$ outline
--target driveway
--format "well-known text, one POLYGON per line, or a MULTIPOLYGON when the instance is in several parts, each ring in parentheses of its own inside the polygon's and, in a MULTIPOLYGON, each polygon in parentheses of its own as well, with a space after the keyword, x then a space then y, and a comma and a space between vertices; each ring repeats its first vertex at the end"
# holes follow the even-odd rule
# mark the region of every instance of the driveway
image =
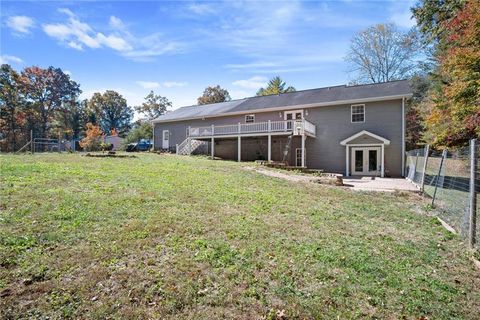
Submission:
POLYGON ((351 187, 353 190, 370 191, 381 191, 392 192, 397 190, 402 191, 420 191, 414 184, 403 178, 391 178, 369 177, 364 177, 344 177, 343 180, 344 185, 351 187))

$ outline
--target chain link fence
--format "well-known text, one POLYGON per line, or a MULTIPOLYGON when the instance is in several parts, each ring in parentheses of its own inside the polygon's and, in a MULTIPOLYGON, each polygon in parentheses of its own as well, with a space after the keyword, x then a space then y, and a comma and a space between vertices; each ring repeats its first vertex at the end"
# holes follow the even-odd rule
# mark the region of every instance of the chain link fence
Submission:
POLYGON ((476 140, 472 140, 470 146, 454 150, 446 150, 440 151, 432 150, 428 147, 409 151, 406 155, 406 177, 416 185, 422 191, 432 199, 432 205, 436 210, 439 217, 455 229, 463 238, 467 239, 472 247, 480 241, 480 223, 475 222, 480 202, 478 195, 480 188, 480 145, 476 140))

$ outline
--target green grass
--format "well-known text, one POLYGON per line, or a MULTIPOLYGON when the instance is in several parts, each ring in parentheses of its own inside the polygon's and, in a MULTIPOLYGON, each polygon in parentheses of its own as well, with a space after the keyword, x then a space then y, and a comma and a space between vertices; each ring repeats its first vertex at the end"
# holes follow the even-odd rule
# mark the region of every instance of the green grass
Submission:
POLYGON ((283 309, 287 318, 343 319, 347 318, 476 319, 480 310, 480 279, 460 239, 447 233, 434 219, 422 213, 425 205, 418 196, 398 193, 386 194, 353 192, 345 189, 312 184, 300 184, 264 176, 245 169, 237 163, 194 158, 145 154, 133 159, 90 158, 73 155, 47 155, 1 156, 0 257, 0 314, 2 318, 87 318, 91 319, 120 318, 212 319, 217 318, 270 319, 283 309))

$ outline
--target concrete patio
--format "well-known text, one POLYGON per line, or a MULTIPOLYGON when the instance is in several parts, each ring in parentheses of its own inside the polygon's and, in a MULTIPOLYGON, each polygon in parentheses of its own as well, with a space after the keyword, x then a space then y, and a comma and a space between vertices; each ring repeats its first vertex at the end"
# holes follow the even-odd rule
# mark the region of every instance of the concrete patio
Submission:
POLYGON ((414 184, 407 180, 403 178, 387 178, 373 177, 359 176, 357 177, 353 176, 351 177, 344 177, 343 180, 344 185, 350 187, 354 190, 363 191, 381 191, 385 192, 402 191, 420 191, 414 184))

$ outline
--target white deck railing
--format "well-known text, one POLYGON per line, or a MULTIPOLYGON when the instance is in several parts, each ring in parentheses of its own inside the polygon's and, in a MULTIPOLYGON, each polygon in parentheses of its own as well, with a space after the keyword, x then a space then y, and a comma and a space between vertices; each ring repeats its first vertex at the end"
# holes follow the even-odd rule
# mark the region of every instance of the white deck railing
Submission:
POLYGON ((304 133, 311 136, 316 136, 316 128, 314 124, 304 119, 300 120, 295 120, 275 121, 248 123, 241 123, 229 125, 224 125, 214 126, 214 125, 202 127, 188 127, 188 137, 201 137, 224 136, 251 134, 279 133, 283 132, 288 133, 302 134, 304 133))

